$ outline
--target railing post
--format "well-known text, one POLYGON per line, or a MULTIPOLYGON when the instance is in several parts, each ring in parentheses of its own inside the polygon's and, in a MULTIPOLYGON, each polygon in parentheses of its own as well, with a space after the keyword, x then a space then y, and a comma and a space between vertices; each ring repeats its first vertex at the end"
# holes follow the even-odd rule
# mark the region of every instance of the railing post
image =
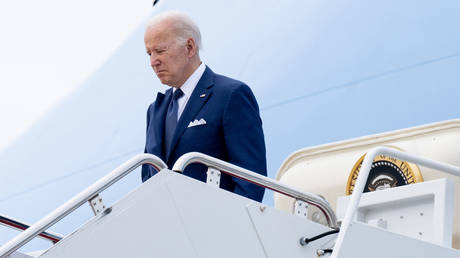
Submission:
POLYGON ((303 201, 304 200, 297 199, 294 204, 294 214, 300 217, 307 218, 308 216, 308 206, 309 206, 307 202, 303 201))
POLYGON ((210 185, 218 188, 220 187, 221 175, 221 171, 217 169, 212 167, 208 167, 207 174, 207 179, 206 183, 210 185))
POLYGON ((88 201, 89 204, 95 216, 96 216, 99 214, 104 213, 106 214, 110 212, 111 210, 110 208, 108 209, 103 202, 103 201, 99 194, 97 194, 97 195, 89 200, 88 201))

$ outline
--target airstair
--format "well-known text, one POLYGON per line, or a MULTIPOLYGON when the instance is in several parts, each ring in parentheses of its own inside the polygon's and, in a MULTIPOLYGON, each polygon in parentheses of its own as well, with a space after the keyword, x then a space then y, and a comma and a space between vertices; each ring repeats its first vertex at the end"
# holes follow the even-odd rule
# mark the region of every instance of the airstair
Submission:
MULTIPOLYGON (((136 156, 105 176, 7 243, 0 247, 0 257, 41 257, 45 258, 102 257, 289 257, 338 257, 342 258, 381 257, 460 257, 460 251, 452 248, 450 240, 452 221, 453 184, 447 179, 426 182, 362 194, 374 157, 378 155, 387 155, 459 176, 460 168, 386 147, 378 147, 369 151, 364 160, 352 195, 343 199, 340 222, 327 201, 319 195, 300 191, 290 186, 220 160, 198 153, 188 153, 181 157, 170 171, 159 158, 149 154, 143 154, 136 156), (63 237, 47 250, 35 255, 22 254, 16 251, 36 236, 50 236, 45 230, 88 201, 95 215, 91 220, 71 234, 63 237), (259 185, 291 198, 295 202, 292 212, 283 211, 218 188, 220 173, 226 173, 259 185), (361 218, 371 213, 377 217, 391 217, 394 207, 416 209, 423 207, 425 211, 424 223, 434 223, 439 230, 435 232, 426 232, 427 238, 419 239, 403 232, 396 232, 386 227, 383 219, 364 222, 361 218), (110 206, 105 205, 99 193, 143 164, 150 164, 160 172, 117 202, 110 206), (206 184, 182 175, 181 171, 190 163, 201 163, 208 166, 208 178, 206 184), (310 221, 308 214, 311 207, 320 211, 320 217, 310 221), (390 209, 380 209, 382 205, 390 209)), ((419 225, 408 222, 406 228, 410 229, 419 225)))

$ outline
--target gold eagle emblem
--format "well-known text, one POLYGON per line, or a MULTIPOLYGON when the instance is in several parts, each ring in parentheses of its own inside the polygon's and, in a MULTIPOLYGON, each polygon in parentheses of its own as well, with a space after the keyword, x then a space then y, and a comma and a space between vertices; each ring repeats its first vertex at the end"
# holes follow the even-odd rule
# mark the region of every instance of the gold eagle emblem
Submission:
MULTIPOLYGON (((382 155, 378 155, 374 160, 363 192, 367 192, 385 189, 414 183, 423 182, 423 178, 419 168, 416 164, 414 164, 399 160, 395 158, 382 155)), ((346 189, 346 195, 351 195, 355 186, 364 158, 366 154, 363 154, 360 158, 354 165, 347 182, 346 189)), ((400 149, 395 147, 390 147, 393 148, 400 149)))

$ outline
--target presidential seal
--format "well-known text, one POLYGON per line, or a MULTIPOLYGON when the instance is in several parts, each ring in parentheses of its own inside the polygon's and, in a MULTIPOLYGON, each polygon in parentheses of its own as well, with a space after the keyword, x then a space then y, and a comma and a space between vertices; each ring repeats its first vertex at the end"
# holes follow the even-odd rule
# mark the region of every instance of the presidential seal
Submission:
MULTIPOLYGON (((414 183, 423 182, 423 178, 419 168, 416 164, 414 164, 399 160, 395 158, 383 155, 379 155, 374 160, 363 192, 367 192, 385 189, 414 183)), ((346 189, 346 194, 351 196, 363 161, 366 154, 364 154, 355 164, 349 176, 346 189)))

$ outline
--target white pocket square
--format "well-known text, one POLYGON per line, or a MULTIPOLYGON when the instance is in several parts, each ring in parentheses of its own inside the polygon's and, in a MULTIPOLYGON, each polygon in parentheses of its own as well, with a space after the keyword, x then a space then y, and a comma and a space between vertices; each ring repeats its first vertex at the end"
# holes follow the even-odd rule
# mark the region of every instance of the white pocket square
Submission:
POLYGON ((187 128, 189 128, 195 126, 202 125, 206 124, 206 122, 202 117, 201 119, 197 120, 199 119, 195 119, 195 120, 190 122, 187 128))

